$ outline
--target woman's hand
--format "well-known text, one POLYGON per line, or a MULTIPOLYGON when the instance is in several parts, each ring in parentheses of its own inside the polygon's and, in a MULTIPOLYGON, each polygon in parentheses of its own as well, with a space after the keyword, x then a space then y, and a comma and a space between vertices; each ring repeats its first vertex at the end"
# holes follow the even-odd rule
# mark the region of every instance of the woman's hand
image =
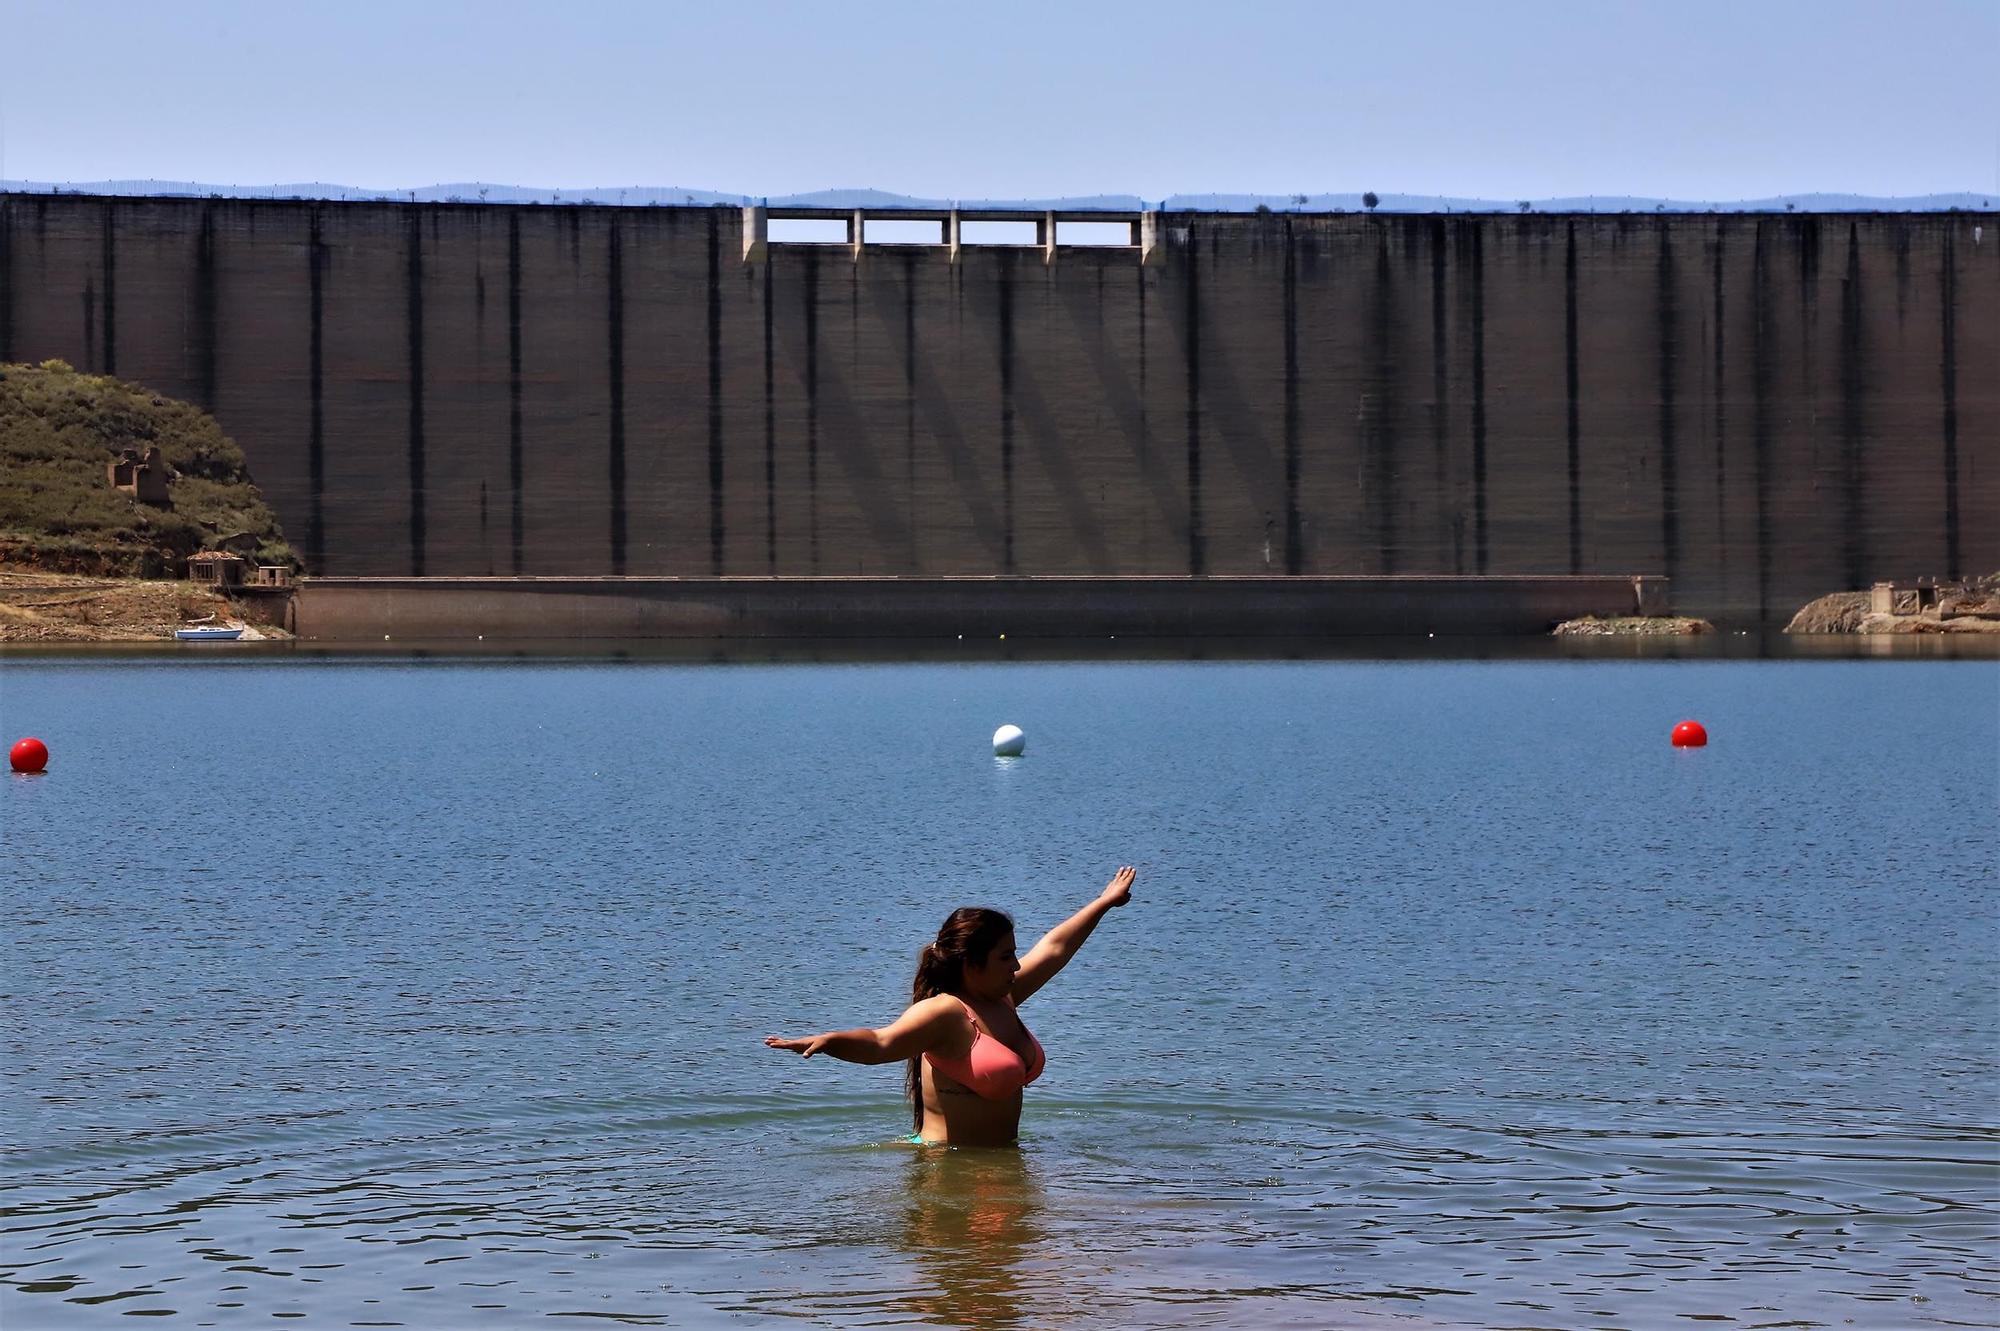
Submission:
POLYGON ((1119 868, 1100 895, 1100 899, 1110 907, 1117 907, 1127 904, 1131 898, 1131 889, 1136 877, 1136 869, 1131 866, 1124 866, 1119 868))
POLYGON ((821 1052, 834 1037, 831 1033, 801 1038, 767 1037, 765 1042, 768 1047, 799 1052, 804 1058, 810 1058, 816 1053, 821 1052))

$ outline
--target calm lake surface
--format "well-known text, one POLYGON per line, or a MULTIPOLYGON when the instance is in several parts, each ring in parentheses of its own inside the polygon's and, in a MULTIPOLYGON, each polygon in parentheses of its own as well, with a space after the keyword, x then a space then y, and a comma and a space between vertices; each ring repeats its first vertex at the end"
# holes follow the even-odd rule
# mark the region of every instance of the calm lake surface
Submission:
POLYGON ((263 660, 12 660, 0 665, 0 731, 49 741, 51 772, 0 783, 5 1080, 0 1127, 0 1323, 11 1331, 172 1314, 175 1324, 478 1327, 560 1324, 1067 1327, 1895 1327, 2000 1323, 2000 665, 1992 661, 1386 661, 745 665, 263 660), (912 1148, 898 1067, 865 1068, 767 1051, 762 1036, 886 1022, 905 1003, 916 950, 959 903, 1010 909, 1024 944, 1090 898, 1121 862, 1140 866, 1135 897, 1023 1013, 1049 1050, 1016 1153, 912 1148), (992 759, 987 738, 1004 721, 1029 732, 1025 759, 992 759), (1707 723, 1707 750, 1668 748, 1683 716, 1707 723))

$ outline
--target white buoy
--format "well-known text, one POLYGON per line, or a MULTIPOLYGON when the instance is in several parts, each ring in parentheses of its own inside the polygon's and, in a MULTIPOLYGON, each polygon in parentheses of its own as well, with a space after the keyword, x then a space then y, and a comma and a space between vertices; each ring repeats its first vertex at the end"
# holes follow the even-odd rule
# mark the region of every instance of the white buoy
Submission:
POLYGON ((995 756, 1004 757, 1017 757, 1022 755, 1025 749, 1026 739, 1024 732, 1019 727, 1009 724, 1000 727, 993 735, 992 743, 995 756))

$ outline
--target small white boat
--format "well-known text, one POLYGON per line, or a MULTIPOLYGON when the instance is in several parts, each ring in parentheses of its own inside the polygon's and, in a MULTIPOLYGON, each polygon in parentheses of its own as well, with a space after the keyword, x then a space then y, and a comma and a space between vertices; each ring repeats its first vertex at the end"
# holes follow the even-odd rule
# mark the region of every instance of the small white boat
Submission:
POLYGON ((232 641, 238 639, 244 631, 242 626, 231 626, 212 624, 198 624, 175 629, 175 638, 180 641, 232 641))

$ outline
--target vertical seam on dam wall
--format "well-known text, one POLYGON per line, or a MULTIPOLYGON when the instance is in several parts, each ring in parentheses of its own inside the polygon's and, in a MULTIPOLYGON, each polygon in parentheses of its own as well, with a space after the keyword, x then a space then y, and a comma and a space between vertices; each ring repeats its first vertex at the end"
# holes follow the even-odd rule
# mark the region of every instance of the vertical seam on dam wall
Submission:
POLYGON ((1752 262, 1752 386, 1753 408, 1752 436, 1755 509, 1758 619, 1768 618, 1771 571, 1769 541, 1771 462, 1771 435, 1770 396, 1774 375, 1773 353, 1774 313, 1765 222, 1758 221, 1754 234, 1752 262))
POLYGON ((909 541, 907 555, 909 569, 913 572, 920 568, 917 529, 916 416, 917 379, 916 346, 916 297, 918 252, 910 250, 902 254, 904 275, 903 322, 904 344, 904 392, 906 523, 909 541))
POLYGON ((762 263, 762 293, 764 466, 766 531, 765 546, 767 572, 775 575, 777 568, 776 532, 776 505, 777 501, 774 357, 774 336, 772 263, 762 263))
POLYGON ((1302 536, 1299 497, 1301 469, 1299 418, 1299 371, 1297 325, 1297 270, 1296 237, 1292 219, 1285 218, 1285 252, 1283 268, 1284 402, 1285 566, 1287 574, 1299 574, 1302 569, 1302 536))
POLYGON ((1002 475, 1002 494, 1003 570, 1010 574, 1016 571, 1015 535, 1016 531, 1014 456, 1014 403, 1013 252, 1000 251, 997 304, 1000 399, 1000 455, 1002 475))
POLYGON ((804 256, 803 278, 807 445, 809 571, 817 575, 820 570, 818 474, 819 412, 818 393, 819 253, 809 250, 804 256))
POLYGON ((1842 535, 1843 587, 1859 588, 1866 578, 1866 515, 1863 508, 1865 417, 1862 395, 1863 356, 1862 335, 1862 290, 1857 226, 1850 222, 1848 252, 1842 284, 1841 323, 1839 341, 1841 405, 1842 503, 1843 530, 1842 535))
POLYGON ((1487 419, 1485 393, 1483 229, 1478 221, 1469 223, 1471 263, 1472 416, 1472 456, 1474 499, 1475 573, 1487 574, 1489 561, 1487 495, 1487 419))
POLYGON ((107 200, 101 214, 102 326, 102 373, 111 376, 117 375, 116 296, 117 259, 114 205, 107 200))
MULTIPOLYGON (((1137 320, 1136 340, 1138 391, 1137 415, 1138 425, 1137 453, 1142 475, 1151 475, 1150 416, 1148 392, 1148 342, 1147 269, 1142 264, 1134 266, 1137 320)), ((1142 534, 1142 561, 1150 567, 1151 544, 1142 534)))
POLYGON ((13 335, 14 329, 14 294, 16 287, 14 269, 13 208, 0 199, 0 362, 14 361, 13 335))
POLYGON ((725 523, 724 500, 725 467, 722 404, 722 317, 719 220, 716 211, 710 210, 708 218, 707 256, 708 444, 710 571, 715 576, 723 575, 725 564, 725 523))
POLYGON ((1680 538, 1678 494, 1678 446, 1676 414, 1679 317, 1674 252, 1668 227, 1663 224, 1657 231, 1658 250, 1655 297, 1657 340, 1660 535, 1664 568, 1670 587, 1679 574, 1680 538))
MULTIPOLYGON (((1432 420, 1434 479, 1434 493, 1441 504, 1446 502, 1449 446, 1448 316, 1446 270, 1448 231, 1444 218, 1431 218, 1428 228, 1431 250, 1432 382, 1432 420)), ((1454 573, 1463 573, 1462 553, 1454 524, 1454 573)))
POLYGON ((324 278, 329 253, 324 242, 322 208, 314 207, 308 217, 309 336, 308 340, 309 417, 308 424, 308 500, 307 563, 316 571, 324 569, 325 551, 324 504, 325 478, 324 453, 324 278))
POLYGON ((1375 398, 1368 413, 1365 440, 1368 474, 1368 504, 1379 572, 1394 575, 1398 564, 1396 546, 1398 538, 1396 519, 1395 434, 1400 414, 1394 383, 1396 333, 1387 227, 1377 230, 1376 265, 1369 300, 1372 392, 1375 398))
POLYGON ((408 524, 414 576, 424 576, 426 563, 426 448, 424 402, 425 389, 423 279, 421 212, 411 211, 406 232, 406 359, 408 394, 407 457, 409 484, 409 507, 408 524))
POLYGON ((1955 230, 1948 221, 1944 227, 1940 272, 1941 336, 1940 364, 1943 404, 1942 427, 1947 577, 1954 579, 1962 576, 1960 537, 1956 346, 1956 295, 1955 230))
POLYGON ((627 571, 627 531, 624 399, 624 303, 621 231, 615 220, 608 226, 607 303, 608 372, 608 438, 609 530, 610 557, 613 575, 623 576, 627 571))
POLYGON ((522 366, 523 362, 522 273, 519 212, 510 211, 508 231, 509 421, 508 456, 510 503, 511 570, 516 577, 523 573, 525 550, 523 471, 524 451, 522 366))
POLYGON ((1727 569, 1730 551, 1727 498, 1727 444, 1724 259, 1725 255, 1725 225, 1718 222, 1714 231, 1711 255, 1713 344, 1712 386, 1715 463, 1715 497, 1716 529, 1723 537, 1716 542, 1716 558, 1719 567, 1727 569))
POLYGON ((198 403, 204 411, 215 413, 217 405, 217 283, 213 207, 203 207, 197 235, 194 278, 192 339, 194 355, 194 380, 198 403))
POLYGON ((1185 461, 1188 513, 1188 573, 1201 576, 1205 571, 1201 462, 1200 301, 1197 243, 1194 226, 1190 223, 1184 259, 1184 291, 1186 311, 1185 356, 1186 390, 1186 442, 1185 461))
POLYGON ((1573 221, 1567 224, 1565 255, 1565 363, 1568 512, 1568 571, 1573 575, 1582 572, 1581 504, 1580 370, 1579 366, 1578 277, 1575 225, 1573 221))

